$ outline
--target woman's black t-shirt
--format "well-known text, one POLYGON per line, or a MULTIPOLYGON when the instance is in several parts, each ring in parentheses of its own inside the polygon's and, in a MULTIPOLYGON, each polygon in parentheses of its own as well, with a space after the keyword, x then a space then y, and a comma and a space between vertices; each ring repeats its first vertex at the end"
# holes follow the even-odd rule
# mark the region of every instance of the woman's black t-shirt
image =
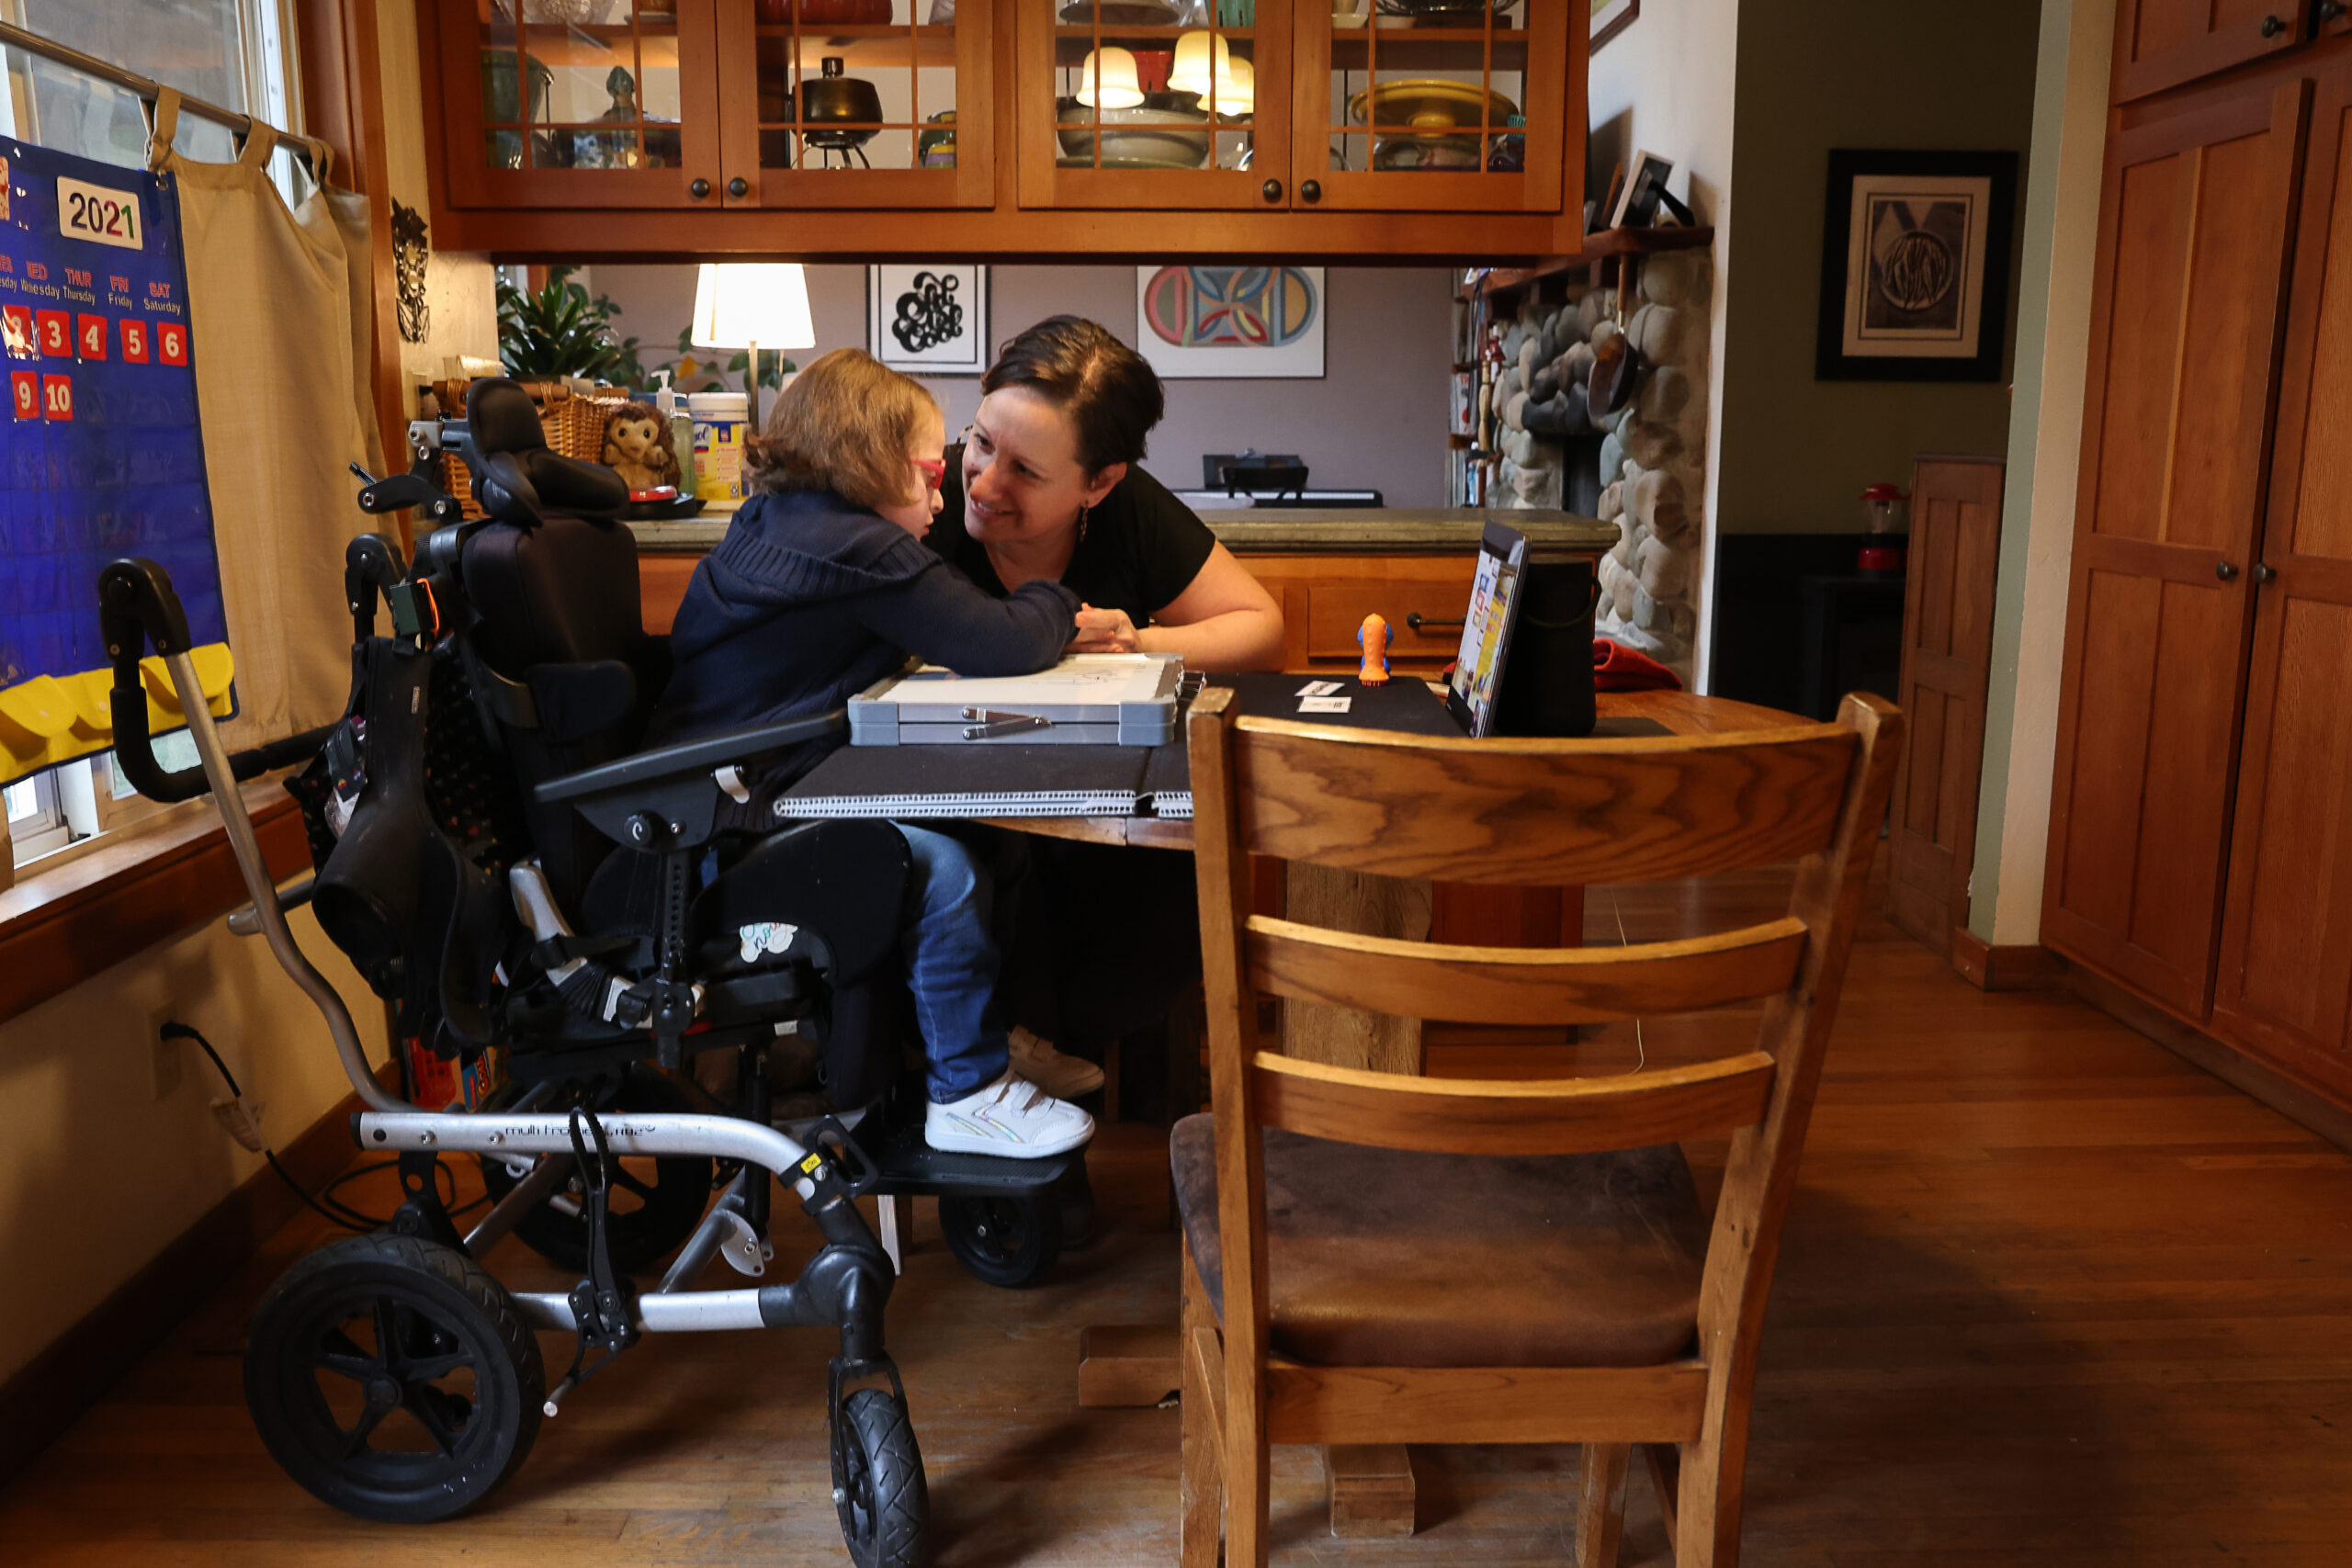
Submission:
MULTIPOLYGON (((1191 586, 1217 543, 1207 525, 1147 472, 1131 464, 1125 476, 1091 512, 1060 581, 1090 606, 1122 610, 1139 629, 1191 586)), ((1002 598, 1007 592, 983 546, 966 531, 960 446, 946 451, 942 509, 927 537, 933 548, 989 593, 1002 598)))

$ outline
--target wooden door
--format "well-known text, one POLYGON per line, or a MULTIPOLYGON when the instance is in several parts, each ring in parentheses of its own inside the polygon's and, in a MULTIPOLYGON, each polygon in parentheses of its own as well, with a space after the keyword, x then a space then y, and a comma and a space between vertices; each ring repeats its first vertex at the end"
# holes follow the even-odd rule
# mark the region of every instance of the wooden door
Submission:
MULTIPOLYGON (((1025 208, 1142 209, 1286 209, 1293 205, 1289 184, 1291 104, 1291 0, 1257 0, 1246 24, 1204 26, 1111 23, 1084 0, 1018 0, 1015 79, 1019 204, 1025 208), (1199 100, 1184 98, 1169 73, 1186 39, 1209 43, 1218 66, 1201 77, 1199 100), (1129 85, 1124 68, 1131 62, 1146 93, 1129 85)), ((1107 6, 1114 16, 1145 7, 1107 6)))
POLYGON ((2120 104, 2216 73, 2267 54, 2295 46, 2306 38, 2312 0, 2124 0, 2118 7, 2112 99, 2120 104))
POLYGON ((2347 1065, 2347 1002, 2352 1002, 2352 63, 2339 62, 2319 82, 2301 217, 2266 527, 2256 578, 2256 618, 2212 1027, 2345 1102, 2352 1102, 2352 1065, 2347 1065))
POLYGON ((1893 922, 1939 953, 1950 954, 1953 928, 1965 923, 1978 803, 2005 466, 1994 458, 1922 458, 1915 468, 1898 700, 1910 720, 1894 788, 1889 910, 1893 922))
POLYGON ((931 22, 932 0, 889 0, 890 21, 862 24, 803 21, 798 5, 782 7, 783 20, 763 20, 755 0, 717 0, 719 124, 726 207, 945 209, 990 206, 994 200, 993 5, 982 0, 958 7, 946 21, 931 22), (878 120, 847 130, 811 125, 803 112, 806 84, 820 81, 828 60, 840 60, 842 76, 872 84, 882 110, 878 120))
POLYGON ((1564 167, 1583 167, 1583 85, 1589 47, 1586 14, 1570 0, 1530 0, 1509 13, 1488 8, 1479 26, 1408 28, 1340 28, 1330 7, 1304 2, 1297 8, 1292 171, 1299 205, 1336 210, 1558 212, 1568 190, 1581 203, 1581 181, 1564 181, 1564 167))
POLYGON ((541 0, 512 5, 485 0, 435 0, 420 14, 432 28, 427 59, 436 59, 444 124, 448 204, 457 208, 628 209, 718 207, 721 194, 714 0, 615 0, 612 21, 564 22, 541 0))
POLYGON ((2271 80, 2206 92, 2144 111, 2127 110, 2109 143, 2104 186, 2044 902, 2043 940, 2196 1021, 2208 1011, 2250 617, 2252 550, 2259 512, 2308 82, 2271 80))

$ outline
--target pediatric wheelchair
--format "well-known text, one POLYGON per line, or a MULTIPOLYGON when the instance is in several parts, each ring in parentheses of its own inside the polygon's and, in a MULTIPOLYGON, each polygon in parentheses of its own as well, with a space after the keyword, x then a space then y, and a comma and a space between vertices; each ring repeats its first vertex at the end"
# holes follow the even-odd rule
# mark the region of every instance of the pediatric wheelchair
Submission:
POLYGON ((1091 1209, 1082 1152, 1035 1161, 934 1153, 922 1140, 920 1081, 903 1069, 905 997, 895 950, 909 852, 887 821, 782 821, 772 798, 795 757, 842 730, 842 716, 749 728, 647 751, 638 742, 668 674, 667 640, 642 631, 636 553, 616 474, 550 452, 524 389, 499 379, 473 386, 464 419, 413 424, 411 471, 365 483, 363 512, 417 510, 431 526, 409 564, 382 535, 349 546, 345 583, 355 632, 350 710, 334 726, 229 756, 200 696, 185 615, 161 567, 117 560, 99 581, 119 756, 130 783, 157 800, 213 795, 252 900, 231 928, 259 935, 322 1012, 363 1110, 352 1124, 361 1147, 395 1156, 404 1201, 388 1228, 329 1245, 296 1264, 255 1310, 243 1370, 248 1404, 272 1457, 313 1495, 358 1516, 402 1523, 447 1517, 494 1491, 584 1379, 648 1333, 818 1325, 838 1329, 827 1410, 835 1506, 858 1568, 901 1568, 920 1556, 928 1497, 903 1386, 883 1340, 895 1264, 854 1199, 935 1192, 951 1249, 979 1278, 1010 1286, 1036 1277, 1091 1209), (285 912, 302 904, 392 1012, 394 1036, 460 1063, 500 1050, 508 1081, 478 1110, 420 1108, 387 1092, 369 1067, 345 1001, 295 946, 285 912), (287 786, 301 806, 316 874, 287 891, 274 888, 236 783, 302 761, 287 786), (715 1258, 758 1277, 770 1256, 771 1175, 791 1188, 823 1240, 794 1281, 695 1289, 715 1258), (152 644, 187 714, 199 765, 169 773, 153 757, 140 665, 152 644), (566 1292, 506 1291, 480 1261, 510 1232, 581 1280, 566 1292), (443 1156, 479 1157, 492 1206, 462 1231, 436 1180, 443 1156), (488 518, 469 521, 431 476, 445 450, 463 460, 488 518), (571 1368, 549 1389, 534 1329, 577 1336, 571 1368), (730 1100, 721 1104, 686 1069, 731 1065, 730 1100), (410 1417, 430 1441, 394 1448, 373 1439, 410 1417), (813 1088, 778 1080, 793 1061, 816 1071, 813 1088), (657 1284, 630 1278, 676 1251, 657 1284))

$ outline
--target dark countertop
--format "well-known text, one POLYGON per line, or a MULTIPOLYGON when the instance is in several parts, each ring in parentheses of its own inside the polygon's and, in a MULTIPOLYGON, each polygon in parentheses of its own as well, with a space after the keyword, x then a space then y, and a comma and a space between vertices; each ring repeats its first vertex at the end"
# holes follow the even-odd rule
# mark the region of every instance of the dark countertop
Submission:
MULTIPOLYGON (((1565 512, 1543 510, 1352 508, 1327 509, 1266 509, 1203 512, 1198 514, 1228 547, 1238 553, 1398 554, 1458 552, 1476 548, 1489 518, 1518 529, 1535 546, 1600 552, 1617 543, 1617 525, 1565 512)), ((716 545, 728 525, 726 513, 707 511, 699 517, 678 522, 631 523, 640 549, 650 553, 704 553, 716 545)))

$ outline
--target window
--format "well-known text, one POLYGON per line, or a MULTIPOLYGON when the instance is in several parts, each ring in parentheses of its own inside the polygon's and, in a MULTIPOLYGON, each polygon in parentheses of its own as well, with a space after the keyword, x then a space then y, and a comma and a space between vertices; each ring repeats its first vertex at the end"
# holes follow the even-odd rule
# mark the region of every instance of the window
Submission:
MULTIPOLYGON (((108 750, 51 769, 6 786, 12 860, 17 867, 150 817, 165 807, 139 795, 123 773, 112 750, 108 750)), ((195 766, 198 761, 193 739, 184 728, 152 742, 159 764, 169 772, 195 766)))
MULTIPOLYGON (((0 0, 0 17, 68 47, 163 82, 223 108, 253 114, 288 131, 300 130, 299 76, 288 0, 0 0)), ((0 50, 7 66, 7 92, 0 95, 0 132, 53 149, 125 166, 143 166, 147 141, 146 110, 134 93, 14 50, 0 50)), ((226 129, 197 116, 182 115, 175 138, 175 149, 192 158, 223 163, 235 157, 234 140, 226 129)), ((289 202, 300 199, 297 181, 308 181, 288 150, 273 154, 272 175, 289 202)))
POLYGON ((64 847, 73 840, 60 803, 55 775, 46 773, 5 786, 5 796, 9 839, 15 863, 19 865, 64 847))

